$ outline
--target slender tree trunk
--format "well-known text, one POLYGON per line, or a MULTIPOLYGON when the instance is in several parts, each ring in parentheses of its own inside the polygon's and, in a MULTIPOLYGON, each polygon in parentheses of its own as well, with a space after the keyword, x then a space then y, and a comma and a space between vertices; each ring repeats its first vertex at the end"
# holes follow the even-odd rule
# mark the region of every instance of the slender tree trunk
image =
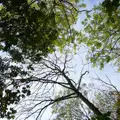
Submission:
POLYGON ((76 90, 76 88, 71 81, 71 79, 67 76, 66 75, 63 71, 62 73, 63 75, 72 89, 84 103, 94 112, 94 114, 98 115, 96 116, 103 115, 99 110, 98 108, 94 106, 94 104, 90 102, 87 98, 82 95, 82 92, 81 94, 77 88, 76 90))
POLYGON ((102 114, 98 109, 98 108, 93 105, 95 104, 93 104, 86 98, 81 94, 83 93, 77 92, 78 97, 91 109, 96 115, 102 115, 102 114))

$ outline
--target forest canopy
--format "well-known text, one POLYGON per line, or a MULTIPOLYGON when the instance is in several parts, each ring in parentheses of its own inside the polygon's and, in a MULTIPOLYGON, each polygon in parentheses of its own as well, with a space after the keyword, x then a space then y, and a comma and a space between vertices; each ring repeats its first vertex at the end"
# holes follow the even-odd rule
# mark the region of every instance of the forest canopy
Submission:
POLYGON ((12 57, 12 59, 18 61, 18 62, 23 61, 25 60, 23 59, 29 59, 33 61, 40 60, 42 56, 46 56, 49 53, 55 50, 55 46, 57 45, 61 47, 63 47, 66 42, 71 42, 74 38, 68 37, 70 38, 66 39, 64 38, 70 36, 69 34, 73 34, 72 31, 74 32, 75 31, 71 29, 71 24, 72 26, 75 22, 77 18, 77 13, 75 9, 77 9, 72 7, 76 2, 77 1, 73 1, 73 3, 69 2, 68 3, 64 1, 53 1, 55 0, 47 1, 36 1, 28 0, 30 1, 24 0, 17 0, 19 1, 13 0, 2 0, 4 1, 0 1, 1 5, 0 6, 0 31, 1 29, 0 35, 1 43, 0 47, 2 51, 8 52, 12 57))
MULTIPOLYGON (((83 0, 42 0, 0 0, 0 50, 1 54, 0 61, 0 118, 15 119, 17 111, 14 106, 25 100, 29 98, 26 104, 30 102, 34 102, 33 106, 28 105, 29 108, 26 107, 24 113, 31 110, 31 114, 30 114, 24 118, 27 119, 34 114, 38 113, 36 119, 38 119, 45 109, 51 105, 56 109, 55 114, 57 110, 56 105, 62 101, 71 99, 70 104, 72 100, 80 99, 76 103, 72 102, 74 106, 81 103, 87 106, 88 111, 91 111, 89 115, 89 120, 113 120, 109 113, 112 111, 105 111, 100 107, 92 101, 88 100, 86 91, 82 91, 83 87, 81 86, 81 82, 84 77, 90 71, 81 72, 80 79, 76 80, 71 78, 71 66, 68 65, 71 61, 70 57, 73 52, 79 49, 80 45, 88 47, 87 60, 95 66, 103 69, 107 63, 112 62, 117 66, 118 70, 120 69, 119 65, 120 59, 120 34, 119 36, 120 30, 120 4, 119 0, 105 0, 95 6, 91 9, 87 9, 87 3, 83 0), (58 85, 62 87, 65 94, 56 96, 50 95, 52 90, 54 94, 54 87, 58 85), (80 21, 80 25, 83 24, 83 28, 79 31, 74 27, 76 23, 81 16, 79 15, 84 15, 85 19, 80 21), (57 53, 59 50, 62 55, 62 59, 57 53), (72 52, 68 51, 72 48, 72 52), (36 106, 40 108, 36 110, 36 106), (49 86, 52 88, 48 90, 49 86), (33 92, 34 88, 36 91, 33 92)), ((117 96, 119 96, 119 92, 113 84, 108 84, 116 90, 117 96)), ((113 103, 109 103, 113 106, 118 102, 118 98, 116 98, 113 103)), ((73 108, 69 105, 65 104, 64 108, 73 108)), ((115 110, 119 113, 118 104, 115 110)), ((62 113, 59 110, 57 114, 62 113)), ((71 110, 67 111, 72 114, 71 110)), ((108 94, 112 92, 111 91, 106 93, 108 94)), ((105 100, 104 104, 107 106, 105 100)), ((84 118, 83 112, 81 114, 84 118)), ((60 106, 60 110, 63 108, 60 106)), ((66 117, 70 117, 70 113, 69 115, 66 117)), ((62 119, 61 115, 59 119, 62 119)), ((117 114, 115 117, 120 115, 117 114)), ((107 98, 103 95, 105 99, 107 98)))

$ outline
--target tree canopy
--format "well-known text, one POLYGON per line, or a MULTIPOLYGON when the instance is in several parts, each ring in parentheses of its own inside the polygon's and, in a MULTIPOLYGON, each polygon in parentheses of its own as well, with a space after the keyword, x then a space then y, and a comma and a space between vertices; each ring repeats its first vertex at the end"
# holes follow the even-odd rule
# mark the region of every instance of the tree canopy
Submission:
POLYGON ((117 66, 119 67, 120 56, 119 52, 120 36, 119 34, 120 30, 120 13, 119 0, 104 0, 100 5, 96 6, 91 10, 87 10, 85 7, 84 1, 72 0, 41 0, 43 1, 35 0, 0 0, 0 52, 8 54, 4 56, 6 57, 1 56, 0 59, 0 118, 14 119, 17 111, 14 106, 19 104, 22 100, 26 100, 25 103, 27 104, 32 101, 34 103, 29 105, 25 109, 25 111, 31 111, 29 115, 25 119, 29 118, 32 115, 38 113, 36 119, 38 119, 45 109, 49 106, 55 103, 74 98, 74 99, 78 99, 88 106, 88 107, 96 116, 92 119, 103 120, 110 120, 109 115, 103 112, 99 107, 89 100, 86 96, 82 91, 81 86, 81 81, 88 71, 81 73, 79 81, 70 77, 71 71, 71 66, 66 65, 71 61, 69 60, 70 53, 65 54, 64 50, 72 44, 75 50, 79 44, 87 46, 89 50, 88 53, 88 58, 92 62, 94 66, 100 66, 100 68, 104 68, 104 64, 114 61, 117 66), (83 31, 77 31, 74 26, 78 19, 80 12, 86 12, 86 18, 82 21, 83 27, 83 31), (56 97, 50 94, 52 90, 54 94, 54 87, 59 86, 66 89, 69 91, 61 96, 56 97), (63 58, 59 57, 55 53, 52 59, 50 58, 49 54, 55 52, 58 47, 60 51, 63 51, 63 58), (43 107, 38 107, 41 105, 43 107))
POLYGON ((76 8, 74 8, 74 4, 76 4, 76 1, 68 1, 70 2, 65 1, 61 1, 53 0, 49 1, 44 1, 20 0, 17 1, 13 0, 3 0, 1 1, 0 2, 0 33, 1 45, 0 49, 3 51, 7 52, 11 55, 13 60, 15 60, 19 62, 24 61, 24 59, 29 59, 33 61, 40 60, 42 56, 46 56, 49 53, 55 50, 55 45, 57 45, 61 47, 63 47, 66 42, 70 42, 75 38, 73 37, 70 41, 72 32, 71 25, 72 25, 76 22, 77 14, 76 8), (65 39, 65 37, 67 37, 70 36, 69 38, 65 39))
POLYGON ((119 18, 120 18, 119 12, 120 14, 119 3, 118 5, 119 1, 112 0, 114 1, 106 0, 103 3, 98 6, 95 7, 91 16, 89 13, 83 22, 82 22, 85 27, 84 30, 85 36, 86 36, 84 40, 83 41, 89 48, 89 57, 91 62, 95 65, 101 66, 99 67, 102 68, 104 67, 104 62, 105 64, 107 63, 114 60, 116 65, 117 65, 119 69, 119 50, 120 38, 119 34, 120 30, 120 22, 119 18))

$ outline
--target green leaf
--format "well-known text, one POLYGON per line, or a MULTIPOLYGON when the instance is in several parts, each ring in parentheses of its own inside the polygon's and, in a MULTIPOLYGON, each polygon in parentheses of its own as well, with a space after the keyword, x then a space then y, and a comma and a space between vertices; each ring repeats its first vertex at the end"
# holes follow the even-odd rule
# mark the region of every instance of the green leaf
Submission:
POLYGON ((108 56, 107 55, 106 60, 107 63, 110 62, 111 58, 112 57, 108 56))

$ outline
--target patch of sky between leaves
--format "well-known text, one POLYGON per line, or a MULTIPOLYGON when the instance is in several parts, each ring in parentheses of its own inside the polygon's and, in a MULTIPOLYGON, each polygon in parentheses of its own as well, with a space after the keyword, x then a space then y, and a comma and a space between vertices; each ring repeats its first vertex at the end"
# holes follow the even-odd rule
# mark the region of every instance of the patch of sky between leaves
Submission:
MULTIPOLYGON (((98 3, 102 3, 103 0, 86 0, 82 1, 86 4, 86 8, 83 8, 87 10, 92 10, 94 6, 100 4, 98 3)), ((81 12, 83 13, 80 13, 77 21, 75 25, 74 26, 75 29, 79 31, 82 29, 83 29, 84 26, 80 23, 85 19, 86 14, 85 16, 85 12, 81 12)), ((80 11, 84 9, 79 9, 80 11)))

